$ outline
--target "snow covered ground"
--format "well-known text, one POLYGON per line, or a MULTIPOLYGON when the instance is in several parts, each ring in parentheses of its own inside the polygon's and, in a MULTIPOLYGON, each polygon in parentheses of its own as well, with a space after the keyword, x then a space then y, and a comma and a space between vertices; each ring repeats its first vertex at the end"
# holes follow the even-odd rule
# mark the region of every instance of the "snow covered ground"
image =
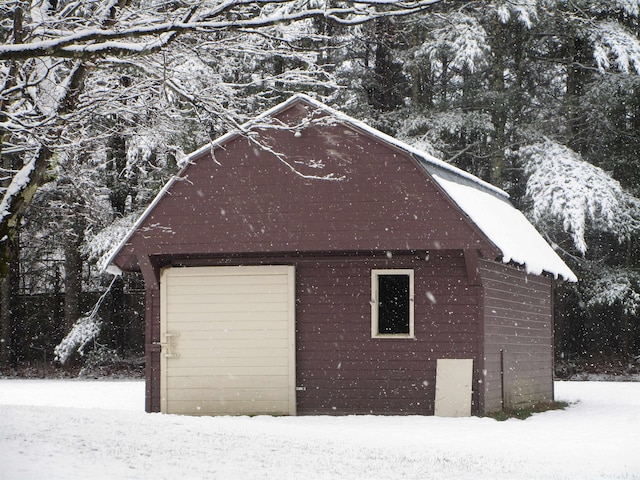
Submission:
POLYGON ((0 380, 0 479, 78 479, 82 478, 137 479, 423 479, 640 479, 640 383, 557 382, 556 398, 574 403, 567 410, 542 413, 525 420, 496 421, 488 418, 385 417, 367 416, 333 417, 235 417, 199 418, 143 413, 144 384, 139 381, 19 380, 0 380))

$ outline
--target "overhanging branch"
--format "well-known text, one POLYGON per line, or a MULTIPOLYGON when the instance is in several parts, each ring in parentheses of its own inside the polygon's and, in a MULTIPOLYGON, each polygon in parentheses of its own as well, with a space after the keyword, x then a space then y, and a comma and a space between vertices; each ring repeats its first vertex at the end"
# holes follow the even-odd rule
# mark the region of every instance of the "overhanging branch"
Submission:
POLYGON ((313 9, 288 12, 274 12, 264 16, 242 17, 242 12, 233 13, 233 9, 253 5, 260 7, 291 3, 283 0, 254 0, 250 2, 240 0, 225 3, 213 12, 208 12, 198 17, 193 10, 181 19, 149 24, 147 19, 126 28, 87 28, 66 34, 59 32, 48 32, 55 38, 33 41, 28 43, 0 45, 0 60, 21 60, 38 57, 91 58, 106 55, 136 55, 152 53, 161 49, 177 34, 193 31, 213 32, 266 27, 273 25, 315 18, 324 18, 341 25, 356 25, 366 23, 382 17, 411 15, 424 10, 442 0, 427 0, 404 2, 381 0, 371 0, 360 2, 346 2, 348 6, 339 8, 313 9))

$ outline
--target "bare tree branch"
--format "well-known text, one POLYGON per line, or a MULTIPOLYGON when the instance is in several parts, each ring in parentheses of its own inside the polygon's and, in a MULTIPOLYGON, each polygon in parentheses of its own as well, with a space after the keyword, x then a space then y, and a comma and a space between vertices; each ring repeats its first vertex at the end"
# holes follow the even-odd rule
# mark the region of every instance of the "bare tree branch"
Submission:
POLYGON ((207 32, 237 30, 249 28, 259 28, 277 24, 316 18, 325 18, 342 25, 355 25, 369 22, 381 17, 404 16, 420 12, 442 0, 421 0, 400 2, 388 0, 347 1, 345 7, 271 12, 252 16, 242 9, 251 6, 263 9, 268 6, 288 6, 296 3, 289 0, 234 0, 225 3, 212 10, 197 15, 194 7, 185 18, 154 22, 153 18, 142 18, 132 25, 107 28, 100 26, 68 32, 62 31, 43 30, 41 35, 52 38, 41 40, 35 40, 27 43, 0 45, 0 60, 21 60, 37 57, 92 58, 103 55, 136 55, 153 53, 165 47, 177 34, 193 31, 207 32))
MULTIPOLYGON (((267 53, 307 66, 308 71, 294 67, 285 72, 271 72, 260 80, 283 86, 294 82, 302 86, 311 77, 317 85, 322 71, 312 68, 312 61, 304 61, 302 49, 292 48, 296 42, 280 36, 278 30, 290 28, 302 32, 309 30, 300 28, 314 18, 346 26, 362 24, 383 17, 407 16, 424 10, 441 0, 364 0, 327 1, 325 8, 310 5, 309 0, 259 0, 195 1, 140 4, 131 0, 102 0, 87 2, 61 0, 54 2, 20 2, 0 6, 0 13, 9 15, 9 21, 3 21, 5 43, 0 45, 0 153, 2 172, 0 180, 0 280, 5 272, 11 250, 10 245, 28 205, 39 187, 49 181, 48 171, 54 159, 71 146, 78 148, 88 135, 99 136, 106 132, 87 133, 85 126, 97 115, 110 115, 109 108, 117 105, 115 131, 123 126, 116 123, 139 114, 140 107, 135 97, 128 100, 126 90, 96 85, 90 96, 85 95, 86 82, 96 72, 107 73, 110 60, 125 65, 131 59, 131 69, 141 72, 140 77, 149 81, 144 94, 150 109, 154 108, 154 98, 170 97, 179 98, 183 108, 190 110, 192 117, 209 136, 221 126, 239 128, 237 112, 229 108, 227 94, 239 85, 250 83, 220 74, 213 80, 206 62, 194 60, 203 71, 202 81, 193 79, 192 67, 174 53, 168 54, 173 64, 163 63, 171 44, 192 51, 197 60, 200 37, 210 42, 207 51, 223 58, 230 53, 256 58, 267 53), (240 41, 252 37, 263 43, 253 52, 250 45, 240 46, 240 41), (273 44, 280 44, 274 53, 273 44)), ((293 168, 284 158, 277 158, 293 168)), ((128 75, 121 72, 120 80, 128 75)))

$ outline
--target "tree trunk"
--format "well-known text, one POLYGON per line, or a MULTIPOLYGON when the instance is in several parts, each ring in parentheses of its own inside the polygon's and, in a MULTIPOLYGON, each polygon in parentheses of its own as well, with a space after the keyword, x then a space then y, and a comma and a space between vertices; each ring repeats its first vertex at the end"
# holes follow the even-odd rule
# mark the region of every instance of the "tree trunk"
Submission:
POLYGON ((443 53, 440 58, 442 65, 442 72, 440 80, 440 108, 443 109, 447 108, 448 104, 448 96, 450 76, 449 71, 449 59, 445 52, 443 53))
POLYGON ((110 292, 110 303, 111 319, 109 327, 110 333, 109 337, 112 343, 112 347, 119 352, 124 352, 130 349, 129 332, 131 326, 127 324, 125 310, 124 283, 120 277, 113 285, 110 292))
MULTIPOLYGON (((134 181, 123 181, 122 174, 126 167, 126 141, 124 135, 116 134, 109 141, 108 164, 112 170, 109 177, 110 181, 110 201, 114 212, 118 215, 125 215, 127 199, 133 192, 134 181)), ((108 300, 109 310, 111 314, 111 320, 105 327, 106 338, 111 342, 110 346, 116 350, 121 352, 127 349, 125 317, 124 312, 124 285, 122 279, 117 279, 111 288, 108 300)))
POLYGON ((65 332, 70 332, 75 322, 80 318, 81 310, 80 300, 82 289, 82 275, 83 263, 78 242, 69 242, 65 247, 65 274, 64 313, 65 332))
POLYGON ((394 31, 395 27, 391 20, 387 18, 383 18, 376 21, 375 26, 375 36, 373 41, 375 42, 374 63, 369 85, 367 91, 369 102, 376 110, 383 112, 389 112, 394 110, 400 106, 402 102, 402 97, 401 90, 405 81, 402 72, 402 68, 400 64, 394 61, 390 46, 393 42, 394 31))
POLYGON ((12 346, 13 331, 15 327, 14 323, 17 316, 18 304, 19 280, 19 249, 18 236, 16 232, 9 246, 11 254, 11 259, 7 265, 8 267, 6 276, 0 280, 0 366, 12 366, 15 360, 12 346))
POLYGON ((504 77, 505 71, 504 60, 505 50, 504 29, 506 28, 497 18, 494 22, 494 35, 492 44, 492 48, 494 52, 494 60, 492 68, 492 86, 494 102, 491 108, 492 123, 495 131, 493 144, 490 160, 490 182, 496 186, 502 188, 504 181, 505 158, 504 155, 506 135, 505 131, 507 122, 507 95, 504 77))
POLYGON ((427 64, 422 66, 415 65, 411 67, 411 82, 412 100, 415 107, 428 109, 433 107, 433 95, 432 80, 428 75, 431 69, 431 65, 427 64))
POLYGON ((567 145, 577 152, 583 153, 585 140, 584 137, 585 123, 584 116, 580 110, 580 100, 584 92, 584 88, 588 74, 584 66, 589 62, 588 55, 585 51, 584 41, 572 34, 568 42, 568 62, 566 80, 566 94, 565 103, 567 134, 567 145))

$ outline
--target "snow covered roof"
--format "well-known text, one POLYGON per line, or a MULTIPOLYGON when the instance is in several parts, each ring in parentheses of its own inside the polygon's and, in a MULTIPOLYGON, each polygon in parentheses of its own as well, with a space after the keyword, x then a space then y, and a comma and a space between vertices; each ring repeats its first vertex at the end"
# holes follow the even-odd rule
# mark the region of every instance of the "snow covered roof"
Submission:
POLYGON ((539 275, 545 272, 550 273, 567 281, 576 282, 577 278, 569 268, 522 213, 505 200, 468 185, 447 178, 436 173, 431 175, 445 191, 502 253, 502 261, 506 263, 513 262, 523 265, 528 273, 539 275))
MULTIPOLYGON (((261 115, 241 126, 241 131, 232 131, 191 153, 187 158, 187 167, 190 160, 215 147, 258 125, 266 119, 286 109, 294 103, 301 101, 331 115, 336 120, 352 126, 382 141, 408 153, 428 172, 441 188, 502 254, 501 259, 504 263, 516 263, 524 266, 527 272, 539 275, 545 272, 572 282, 578 281, 575 275, 523 214, 509 202, 509 195, 502 190, 462 170, 375 129, 304 94, 296 94, 284 102, 266 111, 261 115)), ((117 254, 127 242, 135 231, 179 176, 181 172, 167 183, 105 262, 105 269, 111 273, 120 273, 119 269, 113 262, 117 254)))

